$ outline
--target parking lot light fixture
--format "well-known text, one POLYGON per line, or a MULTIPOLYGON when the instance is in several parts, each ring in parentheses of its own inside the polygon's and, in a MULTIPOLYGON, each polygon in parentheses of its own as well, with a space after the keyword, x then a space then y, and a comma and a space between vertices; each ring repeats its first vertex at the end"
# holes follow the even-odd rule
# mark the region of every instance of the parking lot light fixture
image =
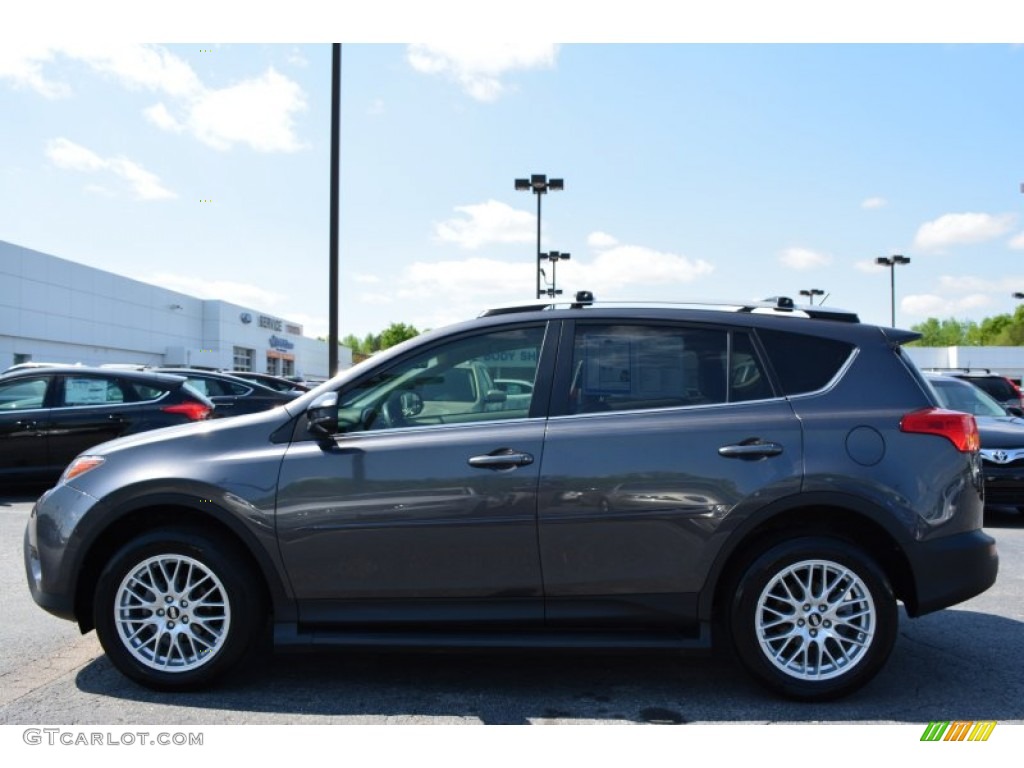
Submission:
MULTIPOLYGON (((568 252, 551 251, 545 254, 540 254, 541 260, 546 260, 551 262, 551 280, 550 285, 544 293, 551 298, 561 294, 562 290, 557 290, 556 283, 556 270, 558 261, 570 260, 571 256, 568 252)), ((540 272, 546 276, 546 274, 542 268, 540 272)))
POLYGON ((806 290, 800 290, 799 293, 802 296, 807 296, 809 304, 813 306, 814 304, 814 296, 823 296, 825 293, 825 291, 821 289, 813 288, 806 290))
POLYGON ((559 178, 548 179, 545 174, 534 174, 527 178, 515 178, 515 190, 520 191, 532 191, 537 197, 537 244, 536 251, 537 257, 536 270, 536 298, 541 298, 542 294, 541 285, 541 270, 540 263, 542 259, 541 248, 541 197, 549 191, 560 191, 564 189, 564 180, 559 178))
POLYGON ((895 327, 895 283, 894 279, 895 269, 896 265, 905 265, 910 263, 911 259, 902 255, 894 255, 890 257, 880 257, 876 258, 876 264, 889 267, 890 271, 890 292, 891 314, 891 327, 895 327))

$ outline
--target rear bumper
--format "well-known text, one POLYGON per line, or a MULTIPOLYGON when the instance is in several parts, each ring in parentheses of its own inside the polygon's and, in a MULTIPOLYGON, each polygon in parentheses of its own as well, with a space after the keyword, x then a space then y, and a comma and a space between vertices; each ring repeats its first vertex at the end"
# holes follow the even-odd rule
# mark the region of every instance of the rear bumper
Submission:
POLYGON ((912 616, 918 616, 939 610, 964 601, 979 594, 987 589, 995 582, 998 571, 998 557, 995 540, 980 529, 960 534, 918 543, 910 554, 910 561, 916 586, 916 599, 913 604, 907 603, 907 612, 912 616))

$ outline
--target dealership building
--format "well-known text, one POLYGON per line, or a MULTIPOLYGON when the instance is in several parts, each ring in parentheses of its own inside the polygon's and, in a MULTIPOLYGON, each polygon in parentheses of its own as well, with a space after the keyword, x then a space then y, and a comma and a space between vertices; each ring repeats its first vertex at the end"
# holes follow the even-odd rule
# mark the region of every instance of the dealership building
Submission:
MULTIPOLYGON (((0 241, 0 372, 13 365, 28 362, 178 366, 262 372, 320 380, 328 378, 328 343, 304 335, 300 324, 253 307, 246 307, 219 300, 203 299, 159 287, 9 243, 0 241)), ((351 350, 339 347, 339 368, 351 366, 351 350)))

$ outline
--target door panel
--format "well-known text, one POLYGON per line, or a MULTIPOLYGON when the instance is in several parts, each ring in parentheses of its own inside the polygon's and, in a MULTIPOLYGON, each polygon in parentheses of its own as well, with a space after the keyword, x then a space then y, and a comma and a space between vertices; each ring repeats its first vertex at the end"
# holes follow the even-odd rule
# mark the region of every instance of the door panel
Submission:
POLYGON ((309 441, 290 445, 283 462, 278 498, 278 530, 282 553, 305 620, 360 620, 367 615, 386 616, 395 622, 411 618, 407 605, 397 602, 392 613, 377 614, 359 601, 400 601, 431 599, 444 602, 443 616, 460 616, 452 601, 466 602, 466 618, 475 618, 481 600, 493 603, 488 618, 523 617, 523 598, 535 604, 528 614, 541 618, 541 585, 536 533, 536 494, 543 435, 543 422, 525 421, 369 432, 343 437, 327 448, 309 441), (505 450, 535 457, 534 463, 503 468, 473 467, 469 460, 505 450))
POLYGON ((338 390, 338 435, 332 439, 296 439, 285 454, 279 486, 277 528, 282 553, 305 623, 540 621, 544 615, 537 533, 537 488, 544 436, 544 418, 534 410, 531 394, 513 402, 492 385, 509 356, 519 362, 522 374, 540 380, 546 324, 468 334, 425 347, 374 369, 338 390))
POLYGON ((787 401, 775 398, 747 336, 716 329, 633 325, 603 326, 576 325, 571 375, 563 372, 558 379, 567 391, 565 414, 549 420, 541 477, 539 533, 548 621, 598 623, 632 617, 639 623, 674 624, 692 619, 693 606, 719 542, 714 537, 731 514, 756 495, 758 505, 798 489, 802 460, 801 429, 787 401))

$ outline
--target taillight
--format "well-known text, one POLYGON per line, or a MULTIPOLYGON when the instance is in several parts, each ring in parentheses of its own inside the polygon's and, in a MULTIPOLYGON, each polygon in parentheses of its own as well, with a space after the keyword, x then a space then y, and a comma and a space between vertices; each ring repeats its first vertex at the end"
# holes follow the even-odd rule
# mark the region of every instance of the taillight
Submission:
POLYGON ((201 403, 195 402, 186 402, 165 406, 160 409, 164 412, 184 415, 191 420, 201 420, 207 418, 210 412, 209 408, 201 403))
POLYGON ((947 438, 960 452, 971 452, 980 449, 980 437, 975 419, 972 415, 960 412, 937 408, 929 408, 910 413, 904 416, 900 423, 900 430, 907 433, 929 434, 947 438))

